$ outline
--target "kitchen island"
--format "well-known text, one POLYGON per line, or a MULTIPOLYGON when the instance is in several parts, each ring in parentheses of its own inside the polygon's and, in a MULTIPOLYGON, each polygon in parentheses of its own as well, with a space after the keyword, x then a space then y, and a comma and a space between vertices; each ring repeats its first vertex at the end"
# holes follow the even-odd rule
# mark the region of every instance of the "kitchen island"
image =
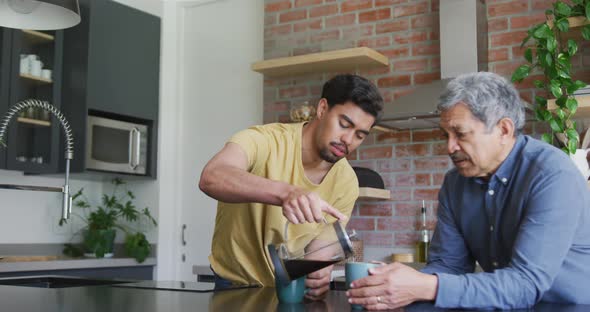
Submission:
MULTIPOLYGON (((309 311, 351 311, 350 306, 343 291, 331 291, 325 301, 294 305, 279 305, 273 288, 260 288, 238 289, 204 293, 194 292, 123 288, 108 286, 97 286, 50 289, 16 286, 0 286, 1 311, 35 311, 52 312, 77 311, 96 312, 115 311, 137 312, 200 311, 286 311, 292 312, 309 311)), ((562 311, 573 312, 590 311, 590 305, 563 305, 541 304, 535 307, 535 311, 562 311)), ((444 311, 435 308, 429 303, 413 304, 400 311, 444 311)))

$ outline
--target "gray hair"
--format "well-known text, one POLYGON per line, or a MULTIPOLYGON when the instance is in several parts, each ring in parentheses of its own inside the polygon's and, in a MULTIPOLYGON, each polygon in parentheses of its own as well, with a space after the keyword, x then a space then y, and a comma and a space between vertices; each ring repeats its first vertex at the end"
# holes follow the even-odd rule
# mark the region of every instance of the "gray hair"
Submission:
POLYGON ((524 126, 525 118, 524 105, 521 100, 518 92, 513 85, 500 75, 488 72, 479 72, 460 75, 448 83, 446 89, 441 96, 437 108, 441 113, 452 108, 460 102, 466 104, 474 116, 485 124, 488 131, 491 131, 496 124, 503 118, 509 118, 513 121, 515 128, 515 136, 521 132, 524 126))

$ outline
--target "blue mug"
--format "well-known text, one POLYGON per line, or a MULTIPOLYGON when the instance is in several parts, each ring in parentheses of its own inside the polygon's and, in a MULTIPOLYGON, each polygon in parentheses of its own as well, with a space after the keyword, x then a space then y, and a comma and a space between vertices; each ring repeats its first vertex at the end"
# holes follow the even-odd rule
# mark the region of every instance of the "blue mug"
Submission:
POLYGON ((275 284, 276 292, 278 299, 280 303, 302 303, 304 296, 308 290, 305 286, 305 276, 304 276, 297 279, 293 280, 288 284, 285 285, 280 283, 275 279, 275 284))
MULTIPOLYGON (((381 265, 376 263, 354 262, 347 262, 345 265, 345 271, 346 287, 347 291, 350 287, 350 284, 354 281, 365 277, 369 275, 369 269, 372 268, 378 267, 381 265)), ((352 309, 360 310, 363 309, 363 305, 352 304, 352 309)))

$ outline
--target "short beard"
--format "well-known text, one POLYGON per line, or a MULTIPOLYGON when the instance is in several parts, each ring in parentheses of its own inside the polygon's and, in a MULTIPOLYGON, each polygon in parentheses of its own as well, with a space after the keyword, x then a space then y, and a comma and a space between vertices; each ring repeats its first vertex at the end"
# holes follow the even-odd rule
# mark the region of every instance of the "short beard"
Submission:
POLYGON ((339 158, 335 156, 326 148, 320 150, 320 156, 323 160, 328 162, 331 163, 335 163, 343 157, 341 157, 339 158))

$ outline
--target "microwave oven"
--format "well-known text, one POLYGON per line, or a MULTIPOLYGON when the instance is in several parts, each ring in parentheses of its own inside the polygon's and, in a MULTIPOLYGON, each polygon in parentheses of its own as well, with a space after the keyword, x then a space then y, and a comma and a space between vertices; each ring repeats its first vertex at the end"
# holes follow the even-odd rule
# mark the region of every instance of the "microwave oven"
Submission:
POLYGON ((97 170, 102 171, 143 175, 147 175, 148 135, 148 125, 95 116, 88 116, 87 122, 86 163, 86 169, 97 170))

